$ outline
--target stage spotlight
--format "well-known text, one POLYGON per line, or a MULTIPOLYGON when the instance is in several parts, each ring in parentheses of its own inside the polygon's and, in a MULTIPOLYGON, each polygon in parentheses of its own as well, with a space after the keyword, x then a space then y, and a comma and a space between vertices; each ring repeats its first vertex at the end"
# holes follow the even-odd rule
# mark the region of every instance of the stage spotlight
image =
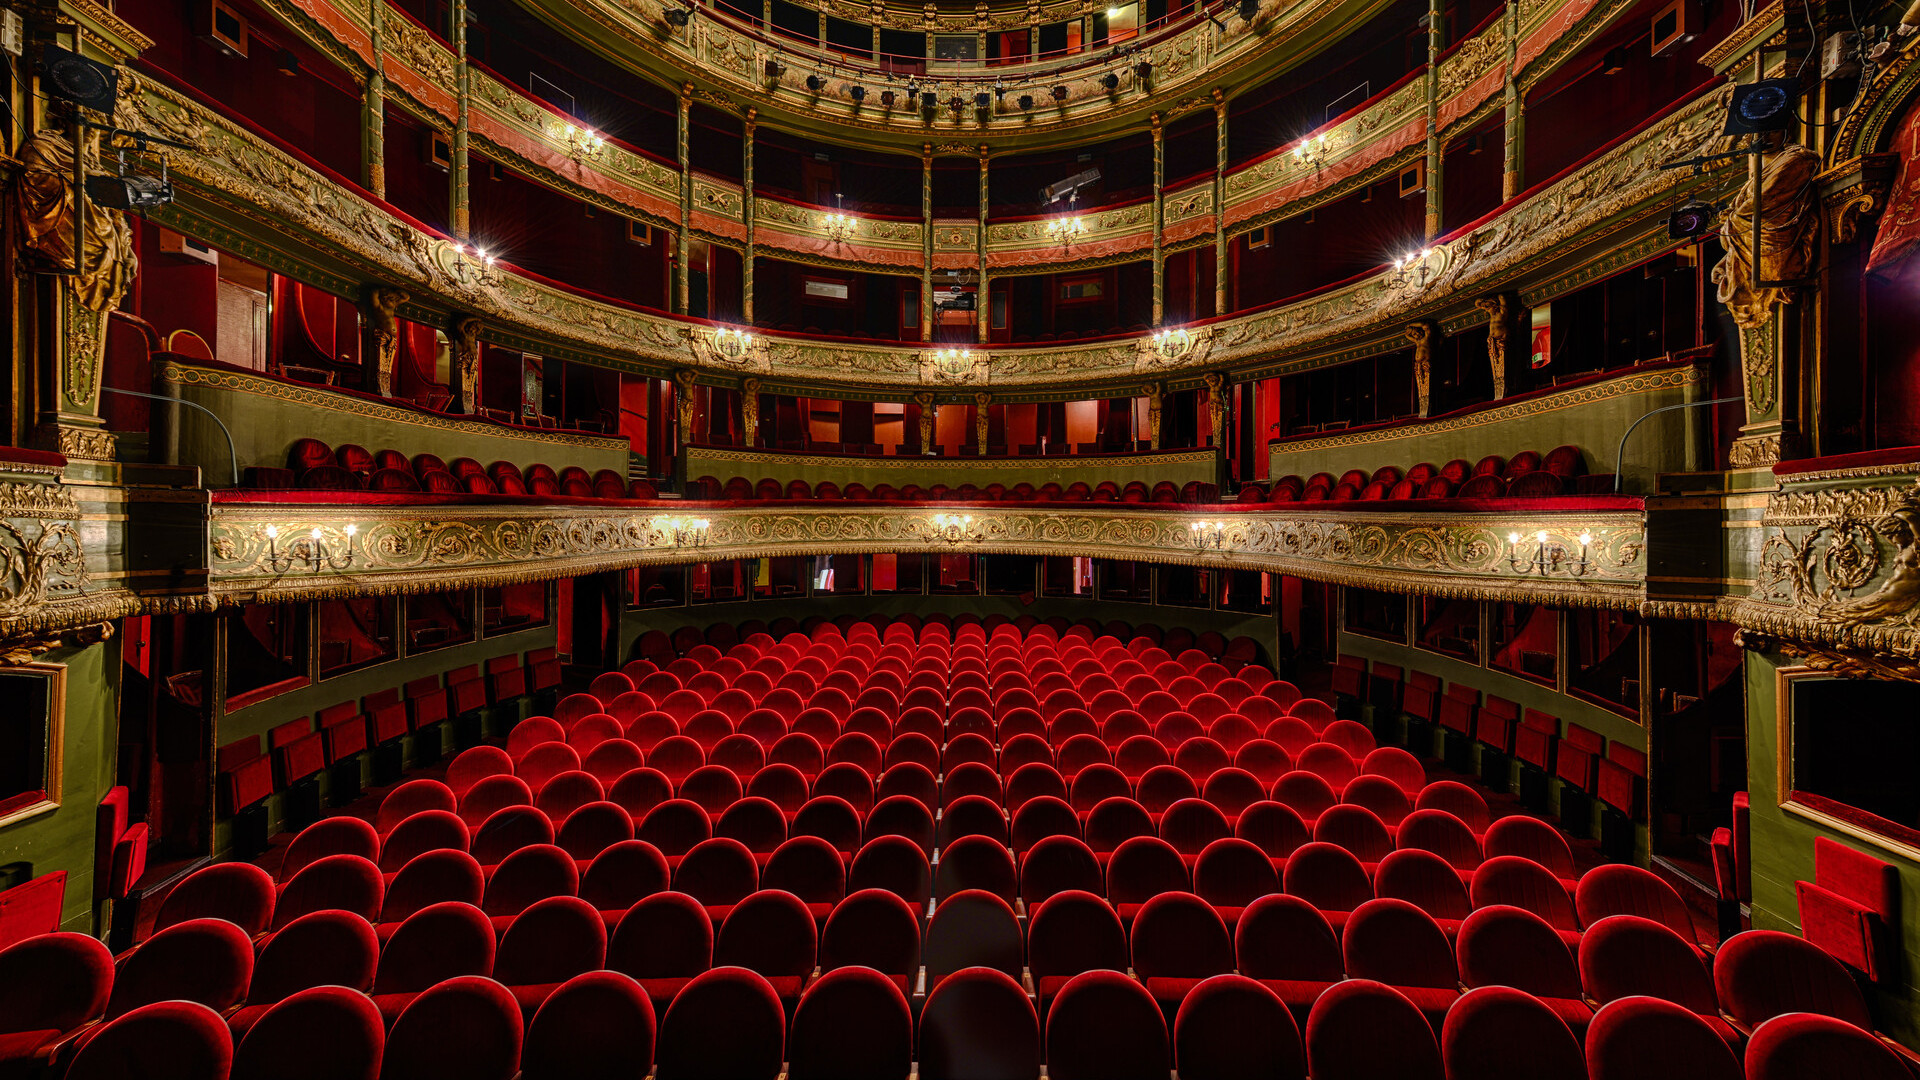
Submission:
POLYGON ((924 110, 931 111, 937 108, 938 102, 937 95, 933 92, 922 92, 920 96, 921 105, 924 110))
POLYGON ((1100 84, 1106 89, 1110 91, 1117 89, 1119 82, 1119 78, 1117 74, 1112 72, 1107 72, 1100 80, 1100 84))
POLYGON ((1239 0, 1238 13, 1242 19, 1250 23, 1257 17, 1259 8, 1259 0, 1239 0))
POLYGON ((97 176, 88 178, 85 185, 88 198, 97 205, 108 209, 140 211, 166 205, 174 200, 174 190, 168 178, 141 175, 97 176))
POLYGON ((890 89, 884 89, 881 93, 881 102, 884 107, 890 108, 894 105, 896 98, 896 94, 894 90, 890 89))
POLYGON ((674 7, 666 9, 664 16, 667 22, 677 28, 688 26, 691 19, 692 13, 689 9, 674 7))
POLYGON ((990 105, 992 101, 992 97, 988 92, 982 91, 975 94, 974 100, 977 107, 981 109, 987 109, 990 105))
POLYGON ((1707 234, 1712 229, 1716 210, 1712 205, 1694 199, 1690 199, 1669 213, 1667 231, 1669 239, 1694 239, 1707 234))
POLYGON ((111 117, 116 109, 118 73, 114 68, 52 44, 43 46, 41 64, 42 88, 50 97, 104 113, 111 117))
POLYGON ((805 79, 805 84, 810 91, 817 93, 824 87, 825 83, 824 79, 818 74, 811 74, 805 79))
POLYGON ((1135 73, 1138 78, 1143 81, 1148 80, 1151 75, 1153 67, 1151 61, 1141 61, 1135 65, 1135 73))
POLYGON ((1023 110, 1030 110, 1034 104, 1034 100, 1030 94, 1021 94, 1017 99, 1018 106, 1023 110))
POLYGON ((857 103, 862 102, 867 92, 864 87, 856 85, 849 88, 849 96, 857 103))
POLYGON ((966 103, 964 98, 957 94, 949 99, 948 104, 951 109, 957 113, 963 109, 966 103))
POLYGON ((1794 102, 1800 92, 1796 79, 1778 78, 1734 86, 1723 134, 1749 134, 1785 130, 1794 118, 1794 102))
POLYGON ((778 79, 783 75, 786 69, 785 65, 775 60, 770 59, 765 62, 764 69, 767 79, 778 79))
POLYGON ((1056 85, 1051 88, 1050 94, 1055 101, 1063 101, 1068 95, 1068 90, 1066 86, 1062 85, 1056 85))

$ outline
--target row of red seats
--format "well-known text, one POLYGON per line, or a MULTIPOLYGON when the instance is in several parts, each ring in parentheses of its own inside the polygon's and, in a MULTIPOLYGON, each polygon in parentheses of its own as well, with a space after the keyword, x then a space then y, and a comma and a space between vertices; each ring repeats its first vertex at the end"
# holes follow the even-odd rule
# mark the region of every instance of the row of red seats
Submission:
MULTIPOLYGON (((1583 943, 1577 977, 1587 996, 1541 998, 1510 987, 1567 977, 1540 928, 1523 911, 1487 908, 1462 929, 1458 953, 1417 911, 1391 900, 1373 901, 1347 921, 1339 936, 1308 904, 1273 896, 1248 911, 1231 941, 1211 909, 1194 897, 1170 892, 1147 903, 1128 934, 1098 897, 1061 893, 1032 914, 1024 939, 1012 912, 981 893, 958 896, 930 923, 922 957, 915 914, 885 893, 852 896, 829 915, 824 935, 795 897, 766 891, 735 907, 715 934, 703 908, 677 893, 657 894, 622 915, 610 937, 598 913, 576 900, 555 897, 503 924, 457 902, 421 910, 395 930, 376 959, 372 928, 346 911, 320 911, 266 939, 257 966, 246 933, 217 919, 196 920, 164 930, 130 958, 111 994, 70 982, 61 988, 103 1003, 111 1022, 153 1006, 142 999, 193 1002, 245 1039, 263 1023, 281 1039, 274 1007, 311 990, 311 980, 366 993, 362 1030, 407 1033, 409 1013, 440 986, 492 977, 502 1018, 534 1015, 601 965, 620 974, 631 1017, 664 1009, 669 1025, 718 981, 752 984, 771 1039, 800 1038, 822 990, 855 980, 869 989, 837 1037, 870 1064, 876 1040, 911 1058, 911 1006, 920 1006, 922 1071, 927 1069, 926 1024, 941 1022, 950 987, 974 985, 980 969, 998 972, 1005 1006, 1022 1005, 1035 1022, 976 1033, 994 1048, 1045 1018, 1049 1075, 1075 1074, 1063 1035, 1080 1024, 1085 986, 1105 986, 1099 1016, 1126 1021, 1108 1032, 1098 1078, 1165 1075, 1166 1036, 1208 1013, 1219 986, 1232 985, 1244 1001, 1194 1045, 1238 1065, 1273 1058, 1299 1076, 1297 1015, 1304 1013, 1309 1047, 1355 999, 1375 1001, 1367 1030, 1349 1030, 1311 1062, 1315 1077, 1442 1076, 1437 1045, 1458 1044, 1483 999, 1506 1003, 1483 1037, 1534 1048, 1534 1076, 1582 1076, 1580 1029, 1599 1068, 1677 1060, 1714 1076, 1740 1076, 1730 1047, 1752 1032, 1747 1054, 1765 1069, 1778 1051, 1765 1025, 1777 1016, 1816 1015, 1825 1072, 1783 1071, 1776 1075, 1903 1076, 1899 1058, 1867 1032, 1865 1003, 1842 967, 1797 937, 1762 931, 1737 936, 1723 949, 1707 994, 1728 1013, 1704 1012, 1672 996, 1700 989, 1664 981, 1645 919, 1616 916, 1583 943), (1615 1002, 1649 1001, 1630 1011, 1659 1017, 1659 1055, 1614 1048, 1615 1002), (1257 1034, 1267 1056, 1225 1052, 1257 1034), (1136 1071, 1140 1052, 1156 1071, 1136 1071), (1515 948, 1530 933, 1535 949, 1515 948)), ((97 942, 50 934, 0 955, 0 967, 56 964, 74 952, 96 972, 112 970, 97 942)), ((1460 1062, 1485 1069, 1490 1046, 1460 1062)), ((730 1028, 706 1060, 743 1036, 730 1028)), ((486 1075, 461 1057, 459 1076, 486 1075)), ((1470 1075, 1512 1077, 1511 1066, 1470 1075)), ((37 1015, 73 1004, 57 999, 37 1015)), ((789 1052, 769 1058, 775 1074, 789 1052)), ((736 1024, 756 1012, 733 1009, 736 1024)))
POLYGON ((662 666, 705 644, 721 654, 750 639, 757 645, 791 642, 791 635, 801 633, 809 644, 838 641, 846 648, 860 643, 877 650, 890 645, 944 644, 949 648, 963 644, 1052 642, 1059 649, 1108 637, 1130 649, 1160 648, 1174 655, 1195 647, 1212 660, 1233 664, 1249 664, 1257 658, 1258 646, 1250 637, 1229 639, 1215 631, 1194 632, 1184 627, 1163 628, 1154 623, 1130 624, 1120 620, 1068 619, 1058 616, 1043 620, 1031 615, 1018 616, 933 613, 924 617, 912 612, 890 616, 784 617, 766 621, 751 619, 736 624, 719 621, 702 629, 688 625, 670 633, 658 630, 645 631, 635 643, 635 653, 662 666))
POLYGON ((1597 494, 1611 491, 1613 476, 1586 476, 1583 456, 1579 448, 1563 444, 1544 455, 1526 450, 1509 459, 1492 454, 1472 464, 1461 458, 1439 465, 1424 461, 1402 472, 1397 466, 1383 466, 1371 472, 1354 468, 1337 477, 1325 471, 1304 479, 1297 475, 1280 476, 1266 489, 1251 483, 1240 488, 1239 502, 1371 501, 1452 498, 1548 497, 1566 494, 1597 494))
POLYGON ((825 480, 813 483, 798 478, 785 483, 766 477, 756 483, 738 475, 722 484, 716 477, 703 476, 689 486, 688 496, 734 502, 760 500, 997 501, 1087 502, 1212 504, 1219 501, 1218 485, 1193 480, 1179 486, 1172 481, 1119 483, 1114 481, 1031 484, 1025 481, 1011 485, 997 483, 948 485, 940 482, 924 487, 911 483, 896 487, 885 482, 870 487, 857 481, 843 485, 825 480))
POLYGON ((253 806, 333 765, 474 710, 558 689, 562 671, 553 646, 521 653, 510 653, 410 681, 403 687, 388 687, 356 701, 343 702, 271 728, 264 750, 259 735, 246 736, 221 745, 216 755, 216 783, 222 815, 232 815, 253 806))
POLYGON ((334 448, 317 439, 302 438, 290 445, 287 469, 250 468, 248 485, 272 489, 296 487, 313 490, 347 490, 586 497, 616 499, 656 497, 651 485, 639 483, 631 487, 620 473, 604 469, 591 474, 579 466, 567 466, 557 472, 545 464, 533 464, 523 471, 511 462, 497 461, 487 467, 465 456, 449 462, 430 452, 408 456, 392 449, 372 452, 351 443, 334 448))

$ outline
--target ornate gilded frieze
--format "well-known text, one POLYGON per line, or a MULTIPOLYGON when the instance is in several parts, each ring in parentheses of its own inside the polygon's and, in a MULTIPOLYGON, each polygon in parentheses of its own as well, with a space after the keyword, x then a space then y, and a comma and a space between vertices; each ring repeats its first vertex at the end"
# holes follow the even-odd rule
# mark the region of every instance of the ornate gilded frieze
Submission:
POLYGON ((355 507, 286 505, 215 506, 209 538, 213 596, 224 603, 313 598, 359 592, 404 592, 562 576, 642 565, 797 555, 926 551, 1085 556, 1263 570, 1333 582, 1436 595, 1614 608, 1636 608, 1645 594, 1644 521, 1639 510, 1558 512, 1536 510, 1450 515, 1440 524, 1428 513, 1258 513, 1125 510, 1114 506, 1076 510, 1007 506, 979 509, 959 536, 933 523, 940 507, 699 508, 711 525, 703 547, 677 549, 665 520, 678 510, 670 506, 547 507, 355 507), (1513 563, 1510 533, 1579 551, 1585 533, 1585 573, 1530 571, 1513 563), (1224 522, 1224 546, 1202 551, 1193 546, 1191 524, 1202 517, 1224 522), (329 561, 314 571, 300 548, 317 530, 329 561))
POLYGON ((89 608, 91 573, 81 550, 81 511, 72 494, 51 475, 26 476, 20 466, 0 462, 0 500, 0 642, 12 642, 22 637, 77 623, 98 621, 103 615, 89 608))
POLYGON ((1920 658, 1920 462, 1794 474, 1782 478, 1782 489, 1770 496, 1762 520, 1756 584, 1734 610, 1745 631, 1803 647, 1843 654, 1920 658))

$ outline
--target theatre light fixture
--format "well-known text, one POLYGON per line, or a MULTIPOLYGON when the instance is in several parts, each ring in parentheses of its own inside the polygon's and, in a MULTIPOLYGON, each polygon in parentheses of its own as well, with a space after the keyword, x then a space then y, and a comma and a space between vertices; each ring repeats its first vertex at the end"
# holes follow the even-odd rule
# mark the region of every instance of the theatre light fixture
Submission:
POLYGON ((984 536, 974 527, 974 518, 970 515, 943 514, 935 514, 931 519, 932 530, 929 535, 930 541, 944 541, 949 544, 957 545, 963 542, 983 540, 984 536))
POLYGON ((674 547, 705 547, 708 538, 711 523, 709 519, 674 516, 653 519, 652 528, 660 537, 662 542, 674 547))
POLYGON ((1189 524, 1189 537, 1194 546, 1201 550, 1225 550, 1227 522, 1199 520, 1189 524))
POLYGON ((1511 570, 1522 574, 1537 573, 1544 576, 1554 573, 1564 573, 1570 576, 1583 576, 1588 572, 1590 545, 1593 539, 1589 531, 1583 531, 1575 538, 1580 546, 1579 558, 1574 560, 1565 545, 1549 542, 1547 531, 1541 530, 1533 534, 1533 553, 1530 557, 1522 554, 1523 536, 1516 530, 1508 534, 1509 549, 1508 560, 1511 570))
POLYGON ((318 574, 322 569, 344 570, 353 563, 355 538, 358 530, 355 524, 347 524, 342 531, 345 541, 345 551, 337 553, 328 552, 324 531, 320 526, 313 527, 306 536, 290 541, 283 549, 280 544, 280 529, 270 524, 265 527, 265 535, 268 543, 267 562, 275 574, 286 574, 297 565, 304 565, 309 571, 318 574))

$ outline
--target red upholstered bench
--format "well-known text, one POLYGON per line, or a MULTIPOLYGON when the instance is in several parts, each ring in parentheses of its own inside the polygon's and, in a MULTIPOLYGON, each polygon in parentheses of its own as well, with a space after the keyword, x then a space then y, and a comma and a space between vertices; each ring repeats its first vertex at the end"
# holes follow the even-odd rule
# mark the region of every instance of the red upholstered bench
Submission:
POLYGON ((486 663, 486 671, 489 699, 496 704, 521 698, 528 693, 527 671, 518 654, 509 653, 489 659, 486 663))
POLYGON ((1795 881, 1803 935, 1807 940, 1875 981, 1894 974, 1891 932, 1898 926, 1897 913, 1900 885, 1896 867, 1825 837, 1814 838, 1815 882, 1795 881))

